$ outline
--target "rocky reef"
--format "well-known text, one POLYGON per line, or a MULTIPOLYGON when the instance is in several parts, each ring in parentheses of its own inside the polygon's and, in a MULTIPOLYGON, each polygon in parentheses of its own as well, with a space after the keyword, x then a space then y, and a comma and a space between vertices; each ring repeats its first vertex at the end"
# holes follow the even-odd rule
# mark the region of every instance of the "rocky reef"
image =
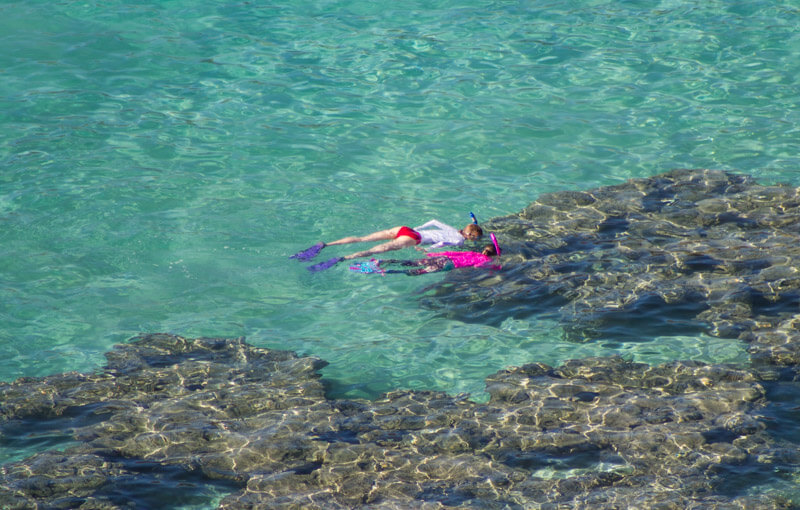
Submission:
POLYGON ((495 323, 536 314, 559 317, 568 335, 576 341, 617 334, 616 325, 633 323, 645 338, 648 331, 700 331, 748 344, 752 363, 743 367, 683 361, 651 366, 614 357, 571 360, 556 368, 535 362, 487 377, 488 402, 475 402, 466 395, 397 390, 373 400, 328 399, 320 375, 324 360, 250 346, 243 339, 187 338, 164 334, 141 335, 107 353, 107 365, 93 373, 67 373, 0 384, 0 442, 8 446, 36 429, 59 439, 36 455, 0 466, 0 509, 61 508, 105 509, 174 507, 200 487, 218 487, 220 509, 327 508, 791 508, 800 505, 797 493, 760 490, 760 483, 780 479, 795 487, 800 457, 796 434, 779 433, 773 420, 783 411, 783 423, 800 419, 796 405, 800 306, 800 193, 789 186, 759 186, 750 177, 709 170, 681 170, 600 189, 544 195, 520 213, 486 222, 505 248, 502 271, 452 271, 422 302, 460 320, 495 323))
POLYGON ((630 180, 622 184, 583 191, 566 191, 543 195, 519 213, 486 221, 483 228, 495 231, 504 248, 503 271, 491 273, 477 271, 453 273, 424 304, 456 319, 497 324, 510 317, 519 319, 535 314, 558 317, 568 336, 577 341, 620 333, 615 326, 636 324, 637 335, 667 331, 702 332, 747 343, 753 364, 770 370, 795 369, 800 359, 800 189, 786 185, 759 186, 752 177, 713 170, 676 170, 649 178, 630 180))
POLYGON ((433 392, 394 391, 376 400, 326 400, 318 371, 326 363, 316 358, 252 347, 240 339, 189 339, 163 334, 142 336, 107 353, 108 364, 95 374, 70 373, 0 384, 0 432, 46 424, 75 440, 64 451, 50 450, 0 467, 0 507, 97 509, 170 507, 170 491, 164 481, 185 480, 225 482, 229 494, 218 508, 713 508, 781 508, 788 501, 747 490, 759 476, 796 466, 800 459, 797 449, 770 436, 761 418, 767 392, 755 373, 741 368, 679 361, 654 367, 613 357, 575 360, 556 368, 537 363, 498 372, 486 380, 490 401, 477 404, 466 397, 433 392))

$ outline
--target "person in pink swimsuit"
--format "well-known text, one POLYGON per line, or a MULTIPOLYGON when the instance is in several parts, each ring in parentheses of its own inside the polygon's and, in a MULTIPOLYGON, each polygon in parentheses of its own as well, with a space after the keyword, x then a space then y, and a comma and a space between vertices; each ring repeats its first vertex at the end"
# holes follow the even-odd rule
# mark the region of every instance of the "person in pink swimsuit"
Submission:
POLYGON ((350 270, 363 273, 378 273, 382 274, 393 273, 400 273, 412 276, 437 272, 447 271, 458 268, 471 267, 488 267, 492 269, 500 269, 499 265, 491 265, 495 256, 500 256, 500 248, 494 233, 489 233, 493 244, 485 246, 481 253, 472 251, 456 252, 435 252, 427 253, 425 258, 412 260, 401 260, 393 259, 379 260, 373 259, 367 262, 357 263, 351 266, 350 270), (415 267, 416 269, 399 270, 385 269, 389 265, 398 265, 406 267, 415 267))
MULTIPOLYGON (((375 266, 379 272, 388 273, 400 273, 412 276, 438 272, 448 271, 459 268, 489 266, 493 261, 493 257, 497 255, 495 247, 488 244, 480 253, 472 251, 454 252, 433 252, 427 253, 425 258, 412 260, 400 260, 392 259, 376 261, 375 266), (384 269, 388 265, 398 265, 406 267, 415 267, 415 269, 400 270, 384 269)), ((496 269, 497 266, 490 266, 496 269)))

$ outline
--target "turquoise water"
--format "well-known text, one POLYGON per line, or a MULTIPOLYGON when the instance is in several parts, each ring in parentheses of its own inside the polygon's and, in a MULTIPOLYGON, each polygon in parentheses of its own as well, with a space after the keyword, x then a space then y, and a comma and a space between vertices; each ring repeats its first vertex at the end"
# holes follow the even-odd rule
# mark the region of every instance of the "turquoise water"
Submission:
MULTIPOLYGON (((649 364, 676 359, 745 363, 745 346, 712 337, 663 336, 636 341, 569 343, 548 319, 508 320, 499 327, 451 321, 419 306, 425 287, 443 276, 381 278, 352 274, 343 266, 315 275, 287 256, 314 243, 402 224, 418 225, 432 218, 463 227, 471 210, 481 219, 514 213, 545 192, 609 185, 679 167, 710 167, 752 174, 762 182, 787 182, 800 187, 800 5, 797 1, 455 2, 204 2, 180 0, 133 4, 35 1, 0 3, 0 334, 0 380, 100 367, 109 348, 141 332, 169 332, 187 336, 244 336, 254 345, 316 355, 332 363, 323 371, 333 396, 370 398, 392 388, 434 389, 483 397, 483 378, 503 367, 533 361, 554 364, 569 358, 615 353, 649 364)), ((18 457, 19 451, 0 453, 0 459, 18 457)), ((330 247, 324 255, 350 253, 330 247)))

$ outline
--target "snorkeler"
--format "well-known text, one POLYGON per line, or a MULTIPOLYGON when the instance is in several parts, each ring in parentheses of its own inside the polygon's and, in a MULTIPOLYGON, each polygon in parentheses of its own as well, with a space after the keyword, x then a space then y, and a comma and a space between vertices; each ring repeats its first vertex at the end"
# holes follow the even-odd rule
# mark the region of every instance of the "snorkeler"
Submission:
MULTIPOLYGON (((472 251, 460 252, 437 252, 427 253, 425 258, 413 260, 398 260, 394 259, 380 260, 373 259, 367 262, 356 263, 350 267, 350 270, 363 273, 378 273, 383 274, 400 273, 412 276, 452 270, 457 268, 485 266, 493 261, 492 257, 500 255, 500 249, 494 233, 490 233, 493 245, 487 245, 480 253, 472 251), (416 267, 416 269, 400 270, 384 269, 385 265, 398 265, 408 267, 416 267)), ((500 267, 495 265, 491 269, 497 269, 500 267)))
POLYGON ((342 257, 336 257, 309 267, 309 271, 320 271, 331 267, 341 261, 352 259, 423 244, 436 248, 448 245, 457 246, 462 245, 466 239, 476 240, 482 237, 483 233, 474 216, 471 212, 473 222, 460 230, 435 220, 431 220, 424 224, 413 229, 406 226, 400 226, 380 231, 364 236, 351 236, 327 243, 320 242, 305 250, 289 257, 304 261, 309 260, 316 256, 324 247, 358 242, 389 241, 371 248, 342 257))

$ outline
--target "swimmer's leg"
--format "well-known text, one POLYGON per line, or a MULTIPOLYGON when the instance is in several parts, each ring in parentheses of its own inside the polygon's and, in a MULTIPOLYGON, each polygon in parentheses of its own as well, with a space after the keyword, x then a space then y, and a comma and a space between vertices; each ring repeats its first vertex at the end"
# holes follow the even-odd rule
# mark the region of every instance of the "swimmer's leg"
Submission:
POLYGON ((344 257, 345 260, 349 260, 354 258, 365 257, 384 252, 398 250, 416 245, 417 241, 411 237, 401 236, 401 237, 393 239, 389 242, 378 245, 370 249, 348 255, 344 257))
POLYGON ((399 226, 388 229, 379 231, 363 236, 350 236, 333 241, 325 244, 327 246, 346 244, 361 242, 371 242, 385 240, 390 240, 394 239, 399 231, 403 227, 399 226))
POLYGON ((386 273, 403 273, 409 276, 417 276, 451 269, 452 263, 447 257, 433 257, 423 259, 404 261, 400 261, 402 266, 421 266, 417 269, 386 271, 386 273))

